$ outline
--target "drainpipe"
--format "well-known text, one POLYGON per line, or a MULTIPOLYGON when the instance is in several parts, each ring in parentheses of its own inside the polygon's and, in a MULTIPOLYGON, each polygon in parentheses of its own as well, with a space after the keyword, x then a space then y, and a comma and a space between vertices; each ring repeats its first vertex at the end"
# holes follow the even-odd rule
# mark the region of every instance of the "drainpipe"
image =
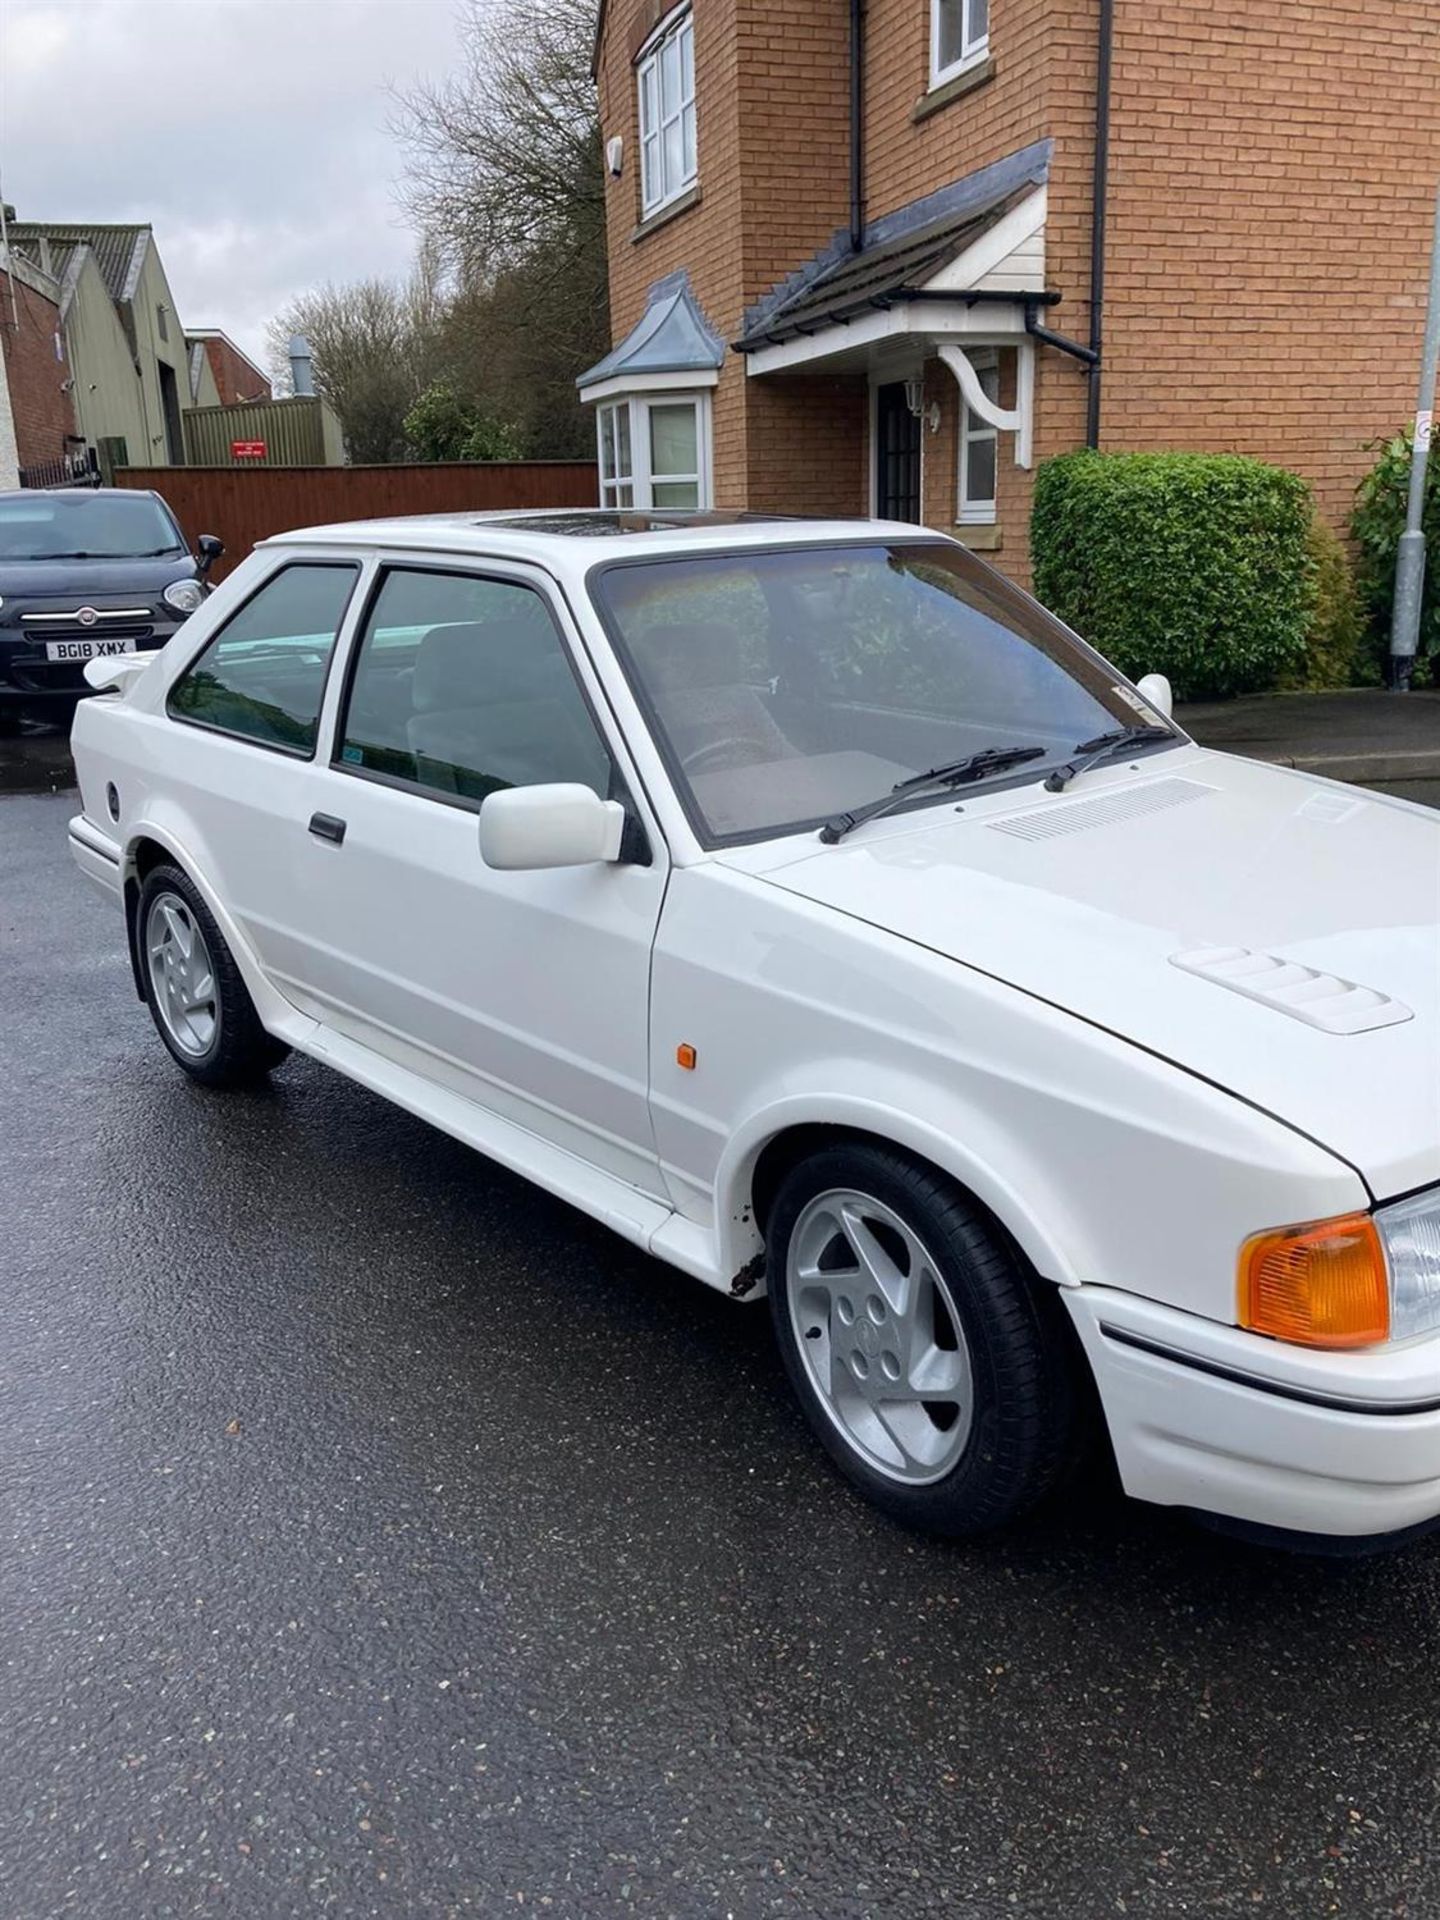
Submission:
POLYGON ((1108 173, 1114 0, 1099 0, 1094 151, 1093 159, 1089 345, 1092 358, 1089 363, 1087 401, 1086 443, 1091 449, 1099 446, 1101 405, 1106 223, 1108 208, 1108 173))
POLYGON ((863 244, 865 221, 864 194, 864 0, 850 0, 850 243, 852 252, 858 252, 863 244))

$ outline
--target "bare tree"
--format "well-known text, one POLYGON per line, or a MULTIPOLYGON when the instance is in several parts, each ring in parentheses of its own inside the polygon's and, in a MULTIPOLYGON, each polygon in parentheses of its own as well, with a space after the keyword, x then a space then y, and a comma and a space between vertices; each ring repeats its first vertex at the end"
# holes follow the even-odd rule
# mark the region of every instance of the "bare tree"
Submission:
POLYGON ((331 404, 341 421, 351 458, 358 462, 386 462, 406 458, 405 418, 437 370, 444 305, 438 289, 438 263, 433 249, 423 249, 415 270, 406 283, 375 278, 340 287, 328 285, 300 297, 267 327, 267 343, 272 364, 286 367, 289 335, 302 332, 310 342, 317 391, 331 404))
POLYGON ((566 453, 590 446, 590 429, 575 400, 573 378, 608 347, 609 324, 605 245, 605 200, 597 101, 590 69, 595 23, 594 0, 467 0, 460 14, 463 65, 456 76, 398 97, 396 128, 410 155, 404 201, 430 247, 449 273, 454 294, 445 330, 453 382, 516 424, 530 453, 566 453))

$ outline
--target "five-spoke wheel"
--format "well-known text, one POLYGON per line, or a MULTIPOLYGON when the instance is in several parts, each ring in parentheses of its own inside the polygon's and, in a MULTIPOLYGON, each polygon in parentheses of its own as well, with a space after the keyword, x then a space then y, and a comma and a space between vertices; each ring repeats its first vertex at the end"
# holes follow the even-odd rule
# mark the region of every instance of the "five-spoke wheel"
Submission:
POLYGON ((158 1032, 173 1057, 191 1077, 212 1086, 249 1084, 263 1077, 289 1050, 265 1030, 229 947, 197 887, 178 866, 163 862, 151 868, 141 884, 133 925, 145 996, 158 1032))
POLYGON ((201 1059, 214 1045, 220 1017, 213 964, 206 941, 187 902, 174 892, 157 890, 149 903, 144 930, 144 947, 155 1011, 174 1047, 187 1056, 201 1059))
POLYGON ((817 1435, 842 1470, 878 1504, 911 1523, 949 1534, 975 1533, 1001 1525, 1041 1499, 1066 1464, 1074 1447, 1070 1357, 1055 1291, 1030 1271, 1019 1251, 972 1201, 934 1169, 878 1144, 843 1140, 799 1163, 783 1180, 768 1212, 766 1262, 775 1328, 789 1375, 817 1435))
POLYGON ((816 1394, 842 1432, 876 1470, 899 1480, 921 1484, 939 1479, 956 1463, 966 1445, 973 1411, 972 1369, 959 1313, 941 1268, 917 1234, 892 1208, 855 1189, 835 1189, 817 1195, 803 1209, 790 1236, 786 1279, 792 1325, 816 1394))

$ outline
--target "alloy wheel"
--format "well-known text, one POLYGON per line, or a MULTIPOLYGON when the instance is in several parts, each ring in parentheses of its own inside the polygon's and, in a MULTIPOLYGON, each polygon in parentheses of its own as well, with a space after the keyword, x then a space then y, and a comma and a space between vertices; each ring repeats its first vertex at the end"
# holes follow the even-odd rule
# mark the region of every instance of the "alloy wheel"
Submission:
POLYGON ((214 1046, 219 1020, 219 1009, 212 957, 190 906, 179 894, 167 891, 157 894, 148 909, 145 944, 153 1003, 168 1036, 180 1052, 192 1058, 202 1058, 214 1046))
POLYGON ((834 1189, 815 1196, 802 1210, 789 1237, 786 1280, 789 1312, 797 1346, 820 1403, 847 1443, 874 1470, 897 1481, 926 1485, 952 1470, 964 1450, 975 1414, 970 1351, 950 1286, 919 1237, 892 1208, 858 1190, 834 1189))

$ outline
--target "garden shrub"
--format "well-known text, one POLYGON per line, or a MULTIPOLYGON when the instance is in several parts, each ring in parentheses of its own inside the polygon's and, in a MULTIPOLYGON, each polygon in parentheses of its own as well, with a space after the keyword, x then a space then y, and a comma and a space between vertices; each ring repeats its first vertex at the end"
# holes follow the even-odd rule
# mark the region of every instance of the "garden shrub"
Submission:
POLYGON ((1031 531, 1037 596, 1131 677, 1156 671, 1168 675, 1178 698, 1218 697, 1270 688, 1303 665, 1314 569, 1307 544, 1313 513, 1309 489, 1298 475, 1248 457, 1189 453, 1105 454, 1085 450, 1050 460, 1037 473, 1031 531))
POLYGON ((1314 691, 1347 687, 1375 677, 1364 646, 1365 624, 1350 563, 1342 542, 1332 528, 1316 513, 1312 519, 1307 539, 1311 568, 1311 601, 1304 657, 1299 666, 1280 681, 1284 688, 1314 691))
MULTIPOLYGON (((1358 487, 1351 528, 1360 551, 1358 586, 1367 624, 1368 677, 1378 680, 1388 659, 1398 541, 1405 528, 1412 446, 1408 431, 1384 444, 1377 462, 1358 487)), ((1433 451, 1428 466, 1422 520, 1428 558, 1424 583, 1414 685, 1425 686, 1440 680, 1440 455, 1433 451)))

